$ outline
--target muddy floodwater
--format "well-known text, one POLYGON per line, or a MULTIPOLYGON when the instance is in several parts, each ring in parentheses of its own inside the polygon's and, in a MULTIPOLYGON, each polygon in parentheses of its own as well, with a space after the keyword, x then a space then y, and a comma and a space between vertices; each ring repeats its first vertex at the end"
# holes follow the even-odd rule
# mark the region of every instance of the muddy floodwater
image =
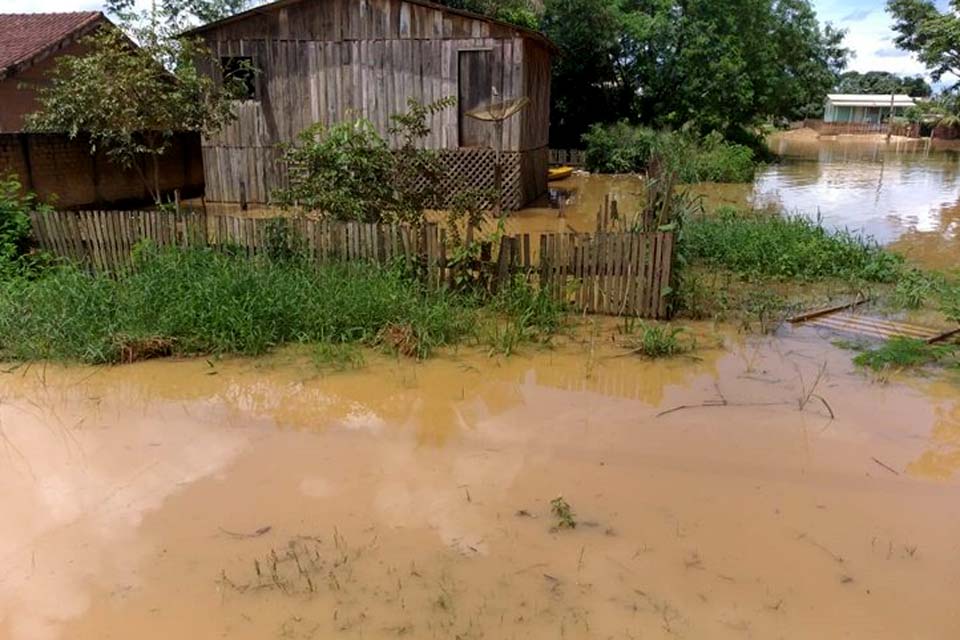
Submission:
MULTIPOLYGON (((781 160, 761 168, 753 184, 703 184, 693 188, 704 196, 708 209, 721 204, 751 206, 821 218, 825 226, 848 229, 868 235, 928 268, 953 269, 960 261, 960 151, 954 142, 894 138, 889 144, 882 136, 843 136, 818 139, 813 132, 803 131, 773 136, 768 143, 781 160)), ((606 193, 616 197, 627 215, 638 207, 643 182, 636 176, 578 175, 551 184, 556 195, 553 206, 558 207, 557 198, 565 198, 563 218, 546 204, 519 212, 511 223, 518 230, 544 231, 564 228, 590 230, 606 193)))
MULTIPOLYGON (((960 638, 960 403, 954 382, 921 378, 874 381, 853 370, 850 359, 810 329, 777 339, 722 336, 725 347, 666 362, 643 361, 607 345, 606 333, 501 360, 467 350, 419 363, 371 354, 361 370, 320 375, 308 360, 288 352, 258 360, 149 362, 114 368, 30 366, 0 376, 0 638, 15 640, 354 638, 938 638, 960 638), (562 494, 577 527, 559 529, 549 502, 562 494)), ((703 345, 717 339, 711 327, 701 326, 703 345)))

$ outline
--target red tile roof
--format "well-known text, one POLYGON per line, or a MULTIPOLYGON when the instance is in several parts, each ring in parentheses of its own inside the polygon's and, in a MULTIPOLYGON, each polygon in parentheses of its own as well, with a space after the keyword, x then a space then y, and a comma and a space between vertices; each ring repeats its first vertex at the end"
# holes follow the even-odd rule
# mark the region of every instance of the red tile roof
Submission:
POLYGON ((25 63, 55 47, 72 36, 85 32, 87 28, 104 18, 101 12, 71 12, 60 13, 0 14, 0 75, 11 67, 25 63))

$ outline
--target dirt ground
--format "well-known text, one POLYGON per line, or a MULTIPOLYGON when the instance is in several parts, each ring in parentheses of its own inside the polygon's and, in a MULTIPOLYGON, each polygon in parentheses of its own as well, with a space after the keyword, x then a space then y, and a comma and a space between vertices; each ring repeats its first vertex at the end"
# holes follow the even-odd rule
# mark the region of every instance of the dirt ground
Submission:
POLYGON ((960 634, 960 398, 956 380, 931 376, 875 380, 853 369, 848 355, 808 328, 776 338, 721 333, 700 324, 697 356, 652 363, 610 346, 611 327, 581 332, 578 338, 501 360, 468 348, 421 363, 369 353, 363 369, 320 374, 302 354, 290 350, 258 360, 163 360, 110 368, 31 366, 0 375, 0 491, 5 516, 0 521, 0 637, 9 640, 327 638, 957 638, 960 634), (561 528, 550 502, 562 494, 576 528, 561 528))

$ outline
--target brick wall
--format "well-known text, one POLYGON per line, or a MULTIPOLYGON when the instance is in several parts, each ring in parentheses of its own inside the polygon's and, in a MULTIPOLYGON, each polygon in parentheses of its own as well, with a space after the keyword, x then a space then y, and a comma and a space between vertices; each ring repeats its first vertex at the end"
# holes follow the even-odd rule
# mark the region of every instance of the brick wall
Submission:
MULTIPOLYGON (((60 135, 14 133, 0 134, 0 174, 15 173, 26 190, 36 192, 42 200, 53 203, 62 208, 125 206, 150 203, 151 197, 138 172, 132 169, 123 171, 101 153, 91 155, 86 141, 79 138, 72 140, 60 135)), ((160 159, 161 188, 167 195, 178 189, 184 198, 202 195, 204 181, 199 134, 179 134, 171 148, 160 159)))

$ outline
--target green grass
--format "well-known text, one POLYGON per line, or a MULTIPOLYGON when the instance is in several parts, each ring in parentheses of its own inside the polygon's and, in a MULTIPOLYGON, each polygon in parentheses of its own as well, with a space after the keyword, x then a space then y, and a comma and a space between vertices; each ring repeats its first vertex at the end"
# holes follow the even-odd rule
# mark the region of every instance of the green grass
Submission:
POLYGON ((914 369, 938 363, 947 363, 956 356, 957 346, 949 344, 941 345, 931 345, 922 340, 897 336, 889 339, 876 348, 859 353, 853 360, 856 365, 878 371, 905 369, 914 369))
POLYGON ((490 327, 508 327, 509 336, 499 338, 501 352, 513 352, 521 342, 546 340, 563 324, 563 306, 519 280, 491 299, 441 290, 426 290, 401 269, 384 268, 369 264, 317 265, 292 257, 280 259, 250 258, 204 249, 160 251, 148 246, 136 251, 137 269, 117 278, 93 274, 68 266, 51 269, 36 278, 19 277, 0 282, 0 358, 17 360, 56 360, 95 363, 123 362, 172 354, 228 354, 259 355, 283 344, 308 343, 316 345, 311 357, 320 370, 343 370, 363 364, 358 345, 374 346, 410 357, 426 358, 435 349, 467 340, 479 341, 491 334, 490 327))
POLYGON ((358 369, 364 366, 365 360, 363 353, 357 345, 352 343, 343 343, 321 342, 314 346, 311 354, 313 362, 317 369, 322 372, 340 372, 353 369, 358 369))
POLYGON ((645 324, 640 327, 638 336, 626 344, 634 353, 650 359, 669 358, 692 351, 695 346, 691 341, 680 340, 685 330, 680 327, 672 327, 668 325, 645 324))
POLYGON ((687 260, 733 271, 746 278, 772 277, 782 279, 817 280, 832 278, 857 279, 869 282, 891 282, 902 272, 902 258, 885 250, 872 240, 845 230, 829 231, 817 223, 801 216, 780 216, 757 212, 739 212, 729 207, 721 207, 714 215, 695 218, 688 221, 684 229, 683 248, 687 260))
POLYGON ((230 353, 258 355, 280 344, 302 342, 376 344, 385 328, 395 326, 408 327, 414 339, 414 355, 421 356, 474 332, 478 317, 475 304, 441 292, 426 292, 397 272, 363 265, 315 267, 296 260, 276 262, 235 257, 208 250, 145 252, 135 273, 117 279, 86 273, 72 267, 58 268, 33 281, 21 278, 0 282, 0 355, 6 358, 71 360, 95 363, 136 359, 138 344, 166 344, 169 353, 230 353))

